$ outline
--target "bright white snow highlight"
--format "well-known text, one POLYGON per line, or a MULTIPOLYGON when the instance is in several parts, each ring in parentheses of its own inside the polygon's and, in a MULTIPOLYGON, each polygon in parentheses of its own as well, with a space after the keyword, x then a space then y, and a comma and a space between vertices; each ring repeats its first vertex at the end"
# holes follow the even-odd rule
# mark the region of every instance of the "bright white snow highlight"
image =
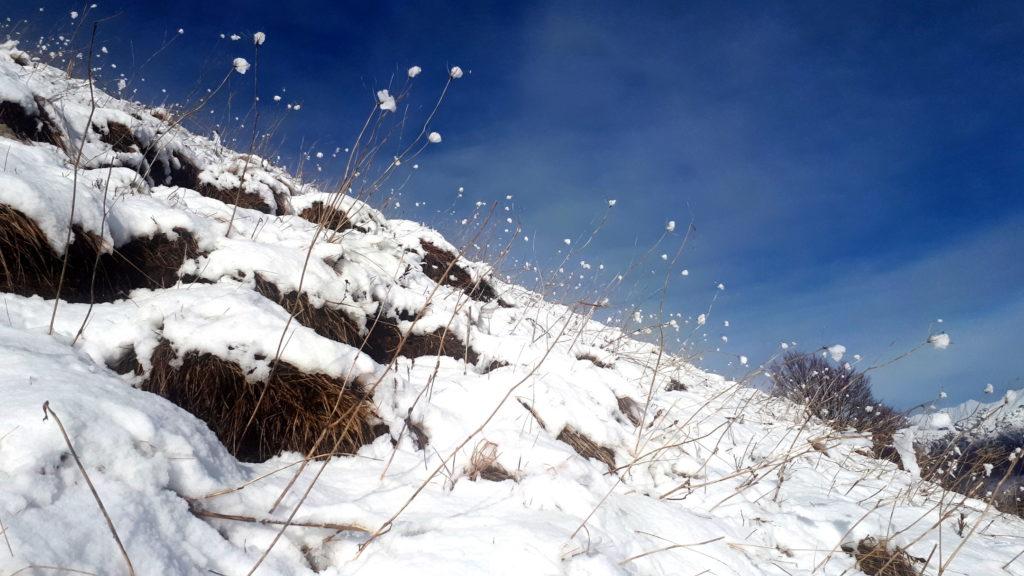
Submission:
POLYGON ((396 103, 395 98, 391 95, 387 89, 382 89, 377 92, 377 96, 379 104, 379 108, 384 111, 392 112, 396 112, 396 103))
POLYGON ((842 345, 838 344, 834 344, 834 345, 827 347, 826 351, 833 361, 837 362, 841 361, 843 357, 846 352, 846 347, 842 345))

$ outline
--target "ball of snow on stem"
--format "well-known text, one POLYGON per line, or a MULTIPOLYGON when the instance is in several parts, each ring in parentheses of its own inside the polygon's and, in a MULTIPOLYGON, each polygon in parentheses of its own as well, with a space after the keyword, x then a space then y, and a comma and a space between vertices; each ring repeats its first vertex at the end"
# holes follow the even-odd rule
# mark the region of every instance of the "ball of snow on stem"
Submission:
POLYGON ((428 136, 428 141, 434 144, 439 143, 443 140, 441 136, 437 131, 431 132, 428 136))
POLYGON ((676 222, 673 220, 671 220, 667 223, 665 228, 667 232, 673 232, 676 228, 676 222))
POLYGON ((609 207, 613 207, 616 205, 617 201, 616 199, 609 199, 608 201, 608 205, 609 207))
POLYGON ((942 350, 947 348, 950 344, 950 336, 945 332, 929 336, 927 342, 935 348, 942 350))
POLYGON ((380 109, 385 111, 396 112, 396 103, 394 98, 386 88, 377 92, 377 95, 380 109))
POLYGON ((457 79, 463 77, 463 70, 458 66, 453 66, 450 70, 450 77, 453 79, 457 79))
POLYGON ((245 58, 238 57, 233 60, 233 66, 235 71, 240 74, 245 74, 251 65, 248 62, 245 58))
POLYGON ((422 71, 421 67, 417 66, 413 66, 408 69, 407 73, 409 78, 414 78, 419 75, 422 71))
POLYGON ((265 32, 259 31, 253 34, 253 41, 256 46, 260 46, 264 44, 266 37, 265 32))
POLYGON ((846 351, 846 347, 840 344, 836 344, 826 348, 827 353, 831 357, 833 361, 839 362, 843 357, 846 351))

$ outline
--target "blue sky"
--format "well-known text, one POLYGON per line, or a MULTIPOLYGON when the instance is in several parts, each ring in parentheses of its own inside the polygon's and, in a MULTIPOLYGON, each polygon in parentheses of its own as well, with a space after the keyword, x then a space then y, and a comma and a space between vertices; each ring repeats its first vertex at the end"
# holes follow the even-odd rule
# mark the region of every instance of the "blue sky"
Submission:
MULTIPOLYGON (((450 64, 466 69, 434 124, 446 140, 430 150, 405 191, 401 215, 456 229, 436 212, 464 185, 468 200, 497 200, 509 194, 532 242, 516 244, 519 256, 548 265, 558 264, 562 238, 587 234, 611 197, 618 200, 609 224, 579 258, 617 269, 658 238, 668 218, 679 222, 675 243, 692 217, 697 232, 677 266, 691 271, 685 278, 675 274, 667 309, 691 316, 705 310, 718 282, 725 283, 707 327, 706 365, 737 375, 736 355, 764 362, 786 341, 797 341, 804 350, 840 342, 870 365, 910 349, 927 336, 929 328, 949 330, 954 344, 945 352, 927 349, 872 374, 877 395, 901 407, 932 399, 942 387, 954 401, 976 396, 989 381, 999 390, 1023 386, 1019 333, 1024 322, 1024 107, 1024 8, 1018 3, 747 3, 633 2, 629 3, 497 2, 452 3, 186 2, 101 2, 94 15, 116 17, 100 25, 100 43, 110 48, 105 65, 116 62, 145 102, 182 101, 196 85, 214 86, 233 56, 251 56, 250 44, 219 39, 219 34, 267 32, 258 70, 262 90, 302 104, 302 111, 288 114, 278 138, 280 154, 293 163, 299 150, 329 150, 351 142, 374 93, 413 64, 423 66, 420 106, 440 87, 450 64), (169 37, 172 45, 150 59, 169 37)), ((22 29, 29 38, 71 29, 68 13, 80 4, 25 2, 11 16, 31 19, 22 29)), ((232 90, 244 101, 249 78, 232 78, 232 90)), ((651 261, 642 273, 660 279, 666 265, 651 261)), ((222 103, 201 130, 227 117, 222 103)), ((338 171, 334 163, 323 162, 325 179, 338 171)))

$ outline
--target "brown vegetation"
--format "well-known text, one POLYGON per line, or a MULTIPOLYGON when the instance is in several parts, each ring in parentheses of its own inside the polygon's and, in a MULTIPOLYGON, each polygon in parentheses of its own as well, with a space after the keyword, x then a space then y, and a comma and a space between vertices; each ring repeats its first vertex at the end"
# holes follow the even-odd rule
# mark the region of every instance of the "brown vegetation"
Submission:
MULTIPOLYGON (((68 247, 68 263, 60 299, 71 302, 107 302, 126 297, 132 289, 143 288, 155 289, 174 285, 178 280, 178 271, 185 260, 196 256, 199 252, 194 238, 185 230, 177 229, 175 239, 162 235, 146 238, 138 238, 110 252, 103 252, 103 242, 95 235, 84 231, 75 226, 73 242, 68 247)), ((37 295, 49 299, 56 297, 64 256, 55 253, 40 228, 27 216, 7 206, 0 205, 0 291, 27 296, 37 295)))
POLYGON ((894 546, 890 547, 890 542, 870 537, 863 538, 855 545, 844 545, 843 550, 855 558, 857 567, 869 576, 920 576, 920 572, 915 568, 914 559, 901 548, 894 546))
POLYGON ((45 100, 37 96, 35 100, 37 107, 37 111, 34 115, 18 103, 6 101, 0 101, 0 126, 4 126, 17 138, 24 141, 32 141, 51 144, 63 149, 63 139, 59 130, 54 122, 46 111, 45 100))
POLYGON ((425 253, 422 260, 422 270, 424 274, 439 284, 443 284, 462 291, 475 300, 488 302, 497 298, 497 294, 486 280, 474 281, 470 273, 457 263, 457 256, 425 240, 420 240, 421 245, 425 253))
POLYGON ((353 224, 347 213, 318 201, 303 210, 299 214, 300 217, 310 222, 317 224, 321 224, 325 227, 335 231, 340 232, 353 228, 353 224))
POLYGON ((556 439, 567 444, 583 457, 595 459, 603 463, 608 467, 609 471, 614 471, 615 467, 614 451, 598 444, 577 430, 570 426, 565 426, 556 439))
POLYGON ((262 461, 286 450, 306 452, 313 448, 320 434, 327 431, 319 449, 326 451, 336 447, 335 452, 352 453, 373 439, 375 416, 373 407, 357 384, 322 374, 308 374, 285 362, 279 362, 269 380, 261 382, 250 381, 249 376, 239 365, 206 353, 189 351, 179 356, 168 342, 162 341, 151 357, 152 368, 142 388, 166 398, 204 421, 234 455, 242 461, 262 461))

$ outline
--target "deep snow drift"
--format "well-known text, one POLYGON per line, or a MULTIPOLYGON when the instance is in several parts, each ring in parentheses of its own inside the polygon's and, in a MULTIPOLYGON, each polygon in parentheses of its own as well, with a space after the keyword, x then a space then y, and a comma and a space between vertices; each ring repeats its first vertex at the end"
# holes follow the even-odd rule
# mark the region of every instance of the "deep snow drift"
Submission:
MULTIPOLYGON (((700 370, 587 316, 495 278, 486 264, 465 261, 441 235, 416 223, 390 219, 358 200, 320 191, 259 159, 228 150, 136 105, 99 92, 91 124, 87 84, 30 59, 9 42, 0 48, 0 99, 6 110, 0 136, 0 207, 7 208, 4 237, 21 243, 26 229, 38 240, 33 254, 4 249, 0 324, 0 574, 43 565, 98 574, 127 574, 127 566, 55 421, 44 417, 44 401, 60 418, 138 574, 247 574, 271 545, 258 574, 610 575, 627 574, 807 575, 856 573, 855 558, 840 548, 870 536, 906 549, 929 574, 1024 574, 1024 522, 917 480, 894 464, 867 457, 868 439, 806 419, 800 407, 700 370), (148 390, 159 349, 170 355, 170 375, 189 358, 214 358, 239 371, 237 386, 258 388, 280 366, 337 383, 372 409, 372 423, 356 452, 313 461, 289 487, 303 454, 289 450, 262 462, 239 462, 214 432, 222 422, 206 422, 148 390), (48 335, 56 288, 45 281, 67 249, 93 257, 70 267, 52 332, 48 335), (397 338, 417 342, 416 357, 394 356, 397 338), (387 323, 386 337, 359 345, 376 320, 387 323), (346 215, 318 229, 327 206, 346 215), (90 273, 94 261, 105 266, 98 291, 90 273), (296 300, 308 307, 290 322, 296 300), (43 278, 26 291, 26 278, 43 278)), ((258 440, 265 449, 279 438, 258 440)))

